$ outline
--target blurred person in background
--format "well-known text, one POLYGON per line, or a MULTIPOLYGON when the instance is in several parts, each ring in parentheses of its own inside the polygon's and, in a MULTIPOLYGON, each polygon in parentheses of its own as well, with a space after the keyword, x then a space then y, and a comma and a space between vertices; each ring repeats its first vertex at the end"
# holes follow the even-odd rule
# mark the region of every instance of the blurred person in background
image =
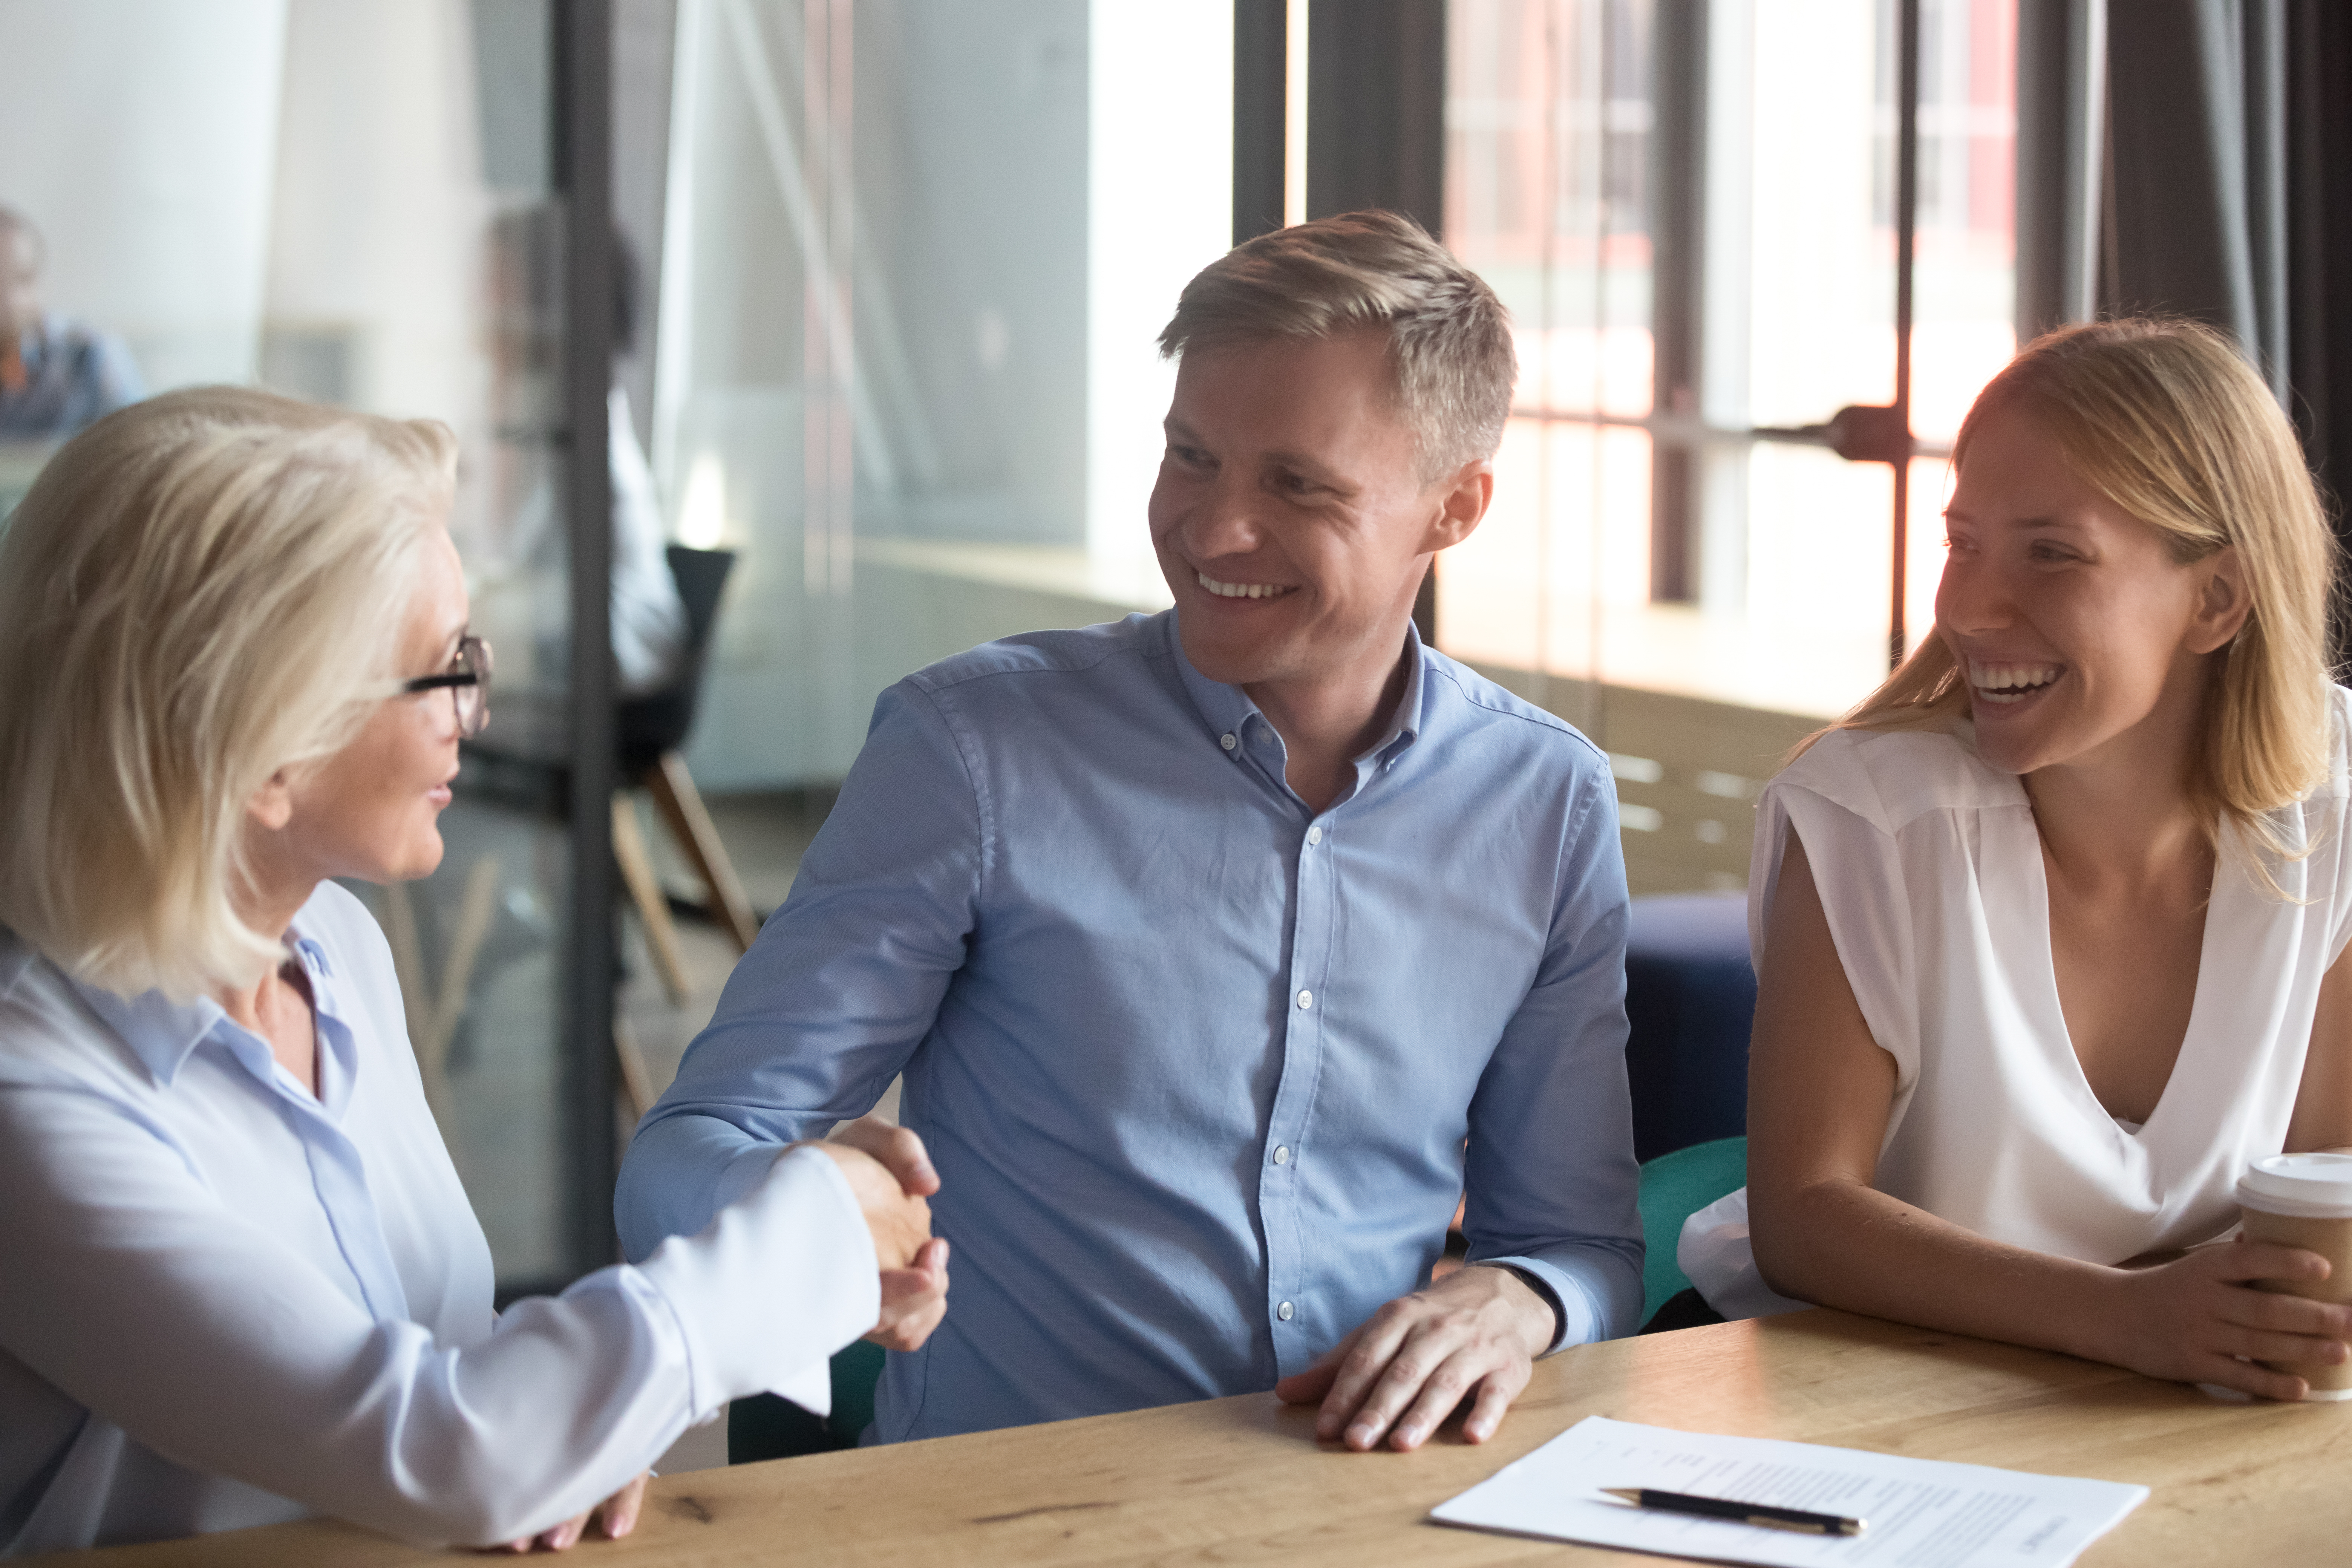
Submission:
POLYGON ((63 439, 106 415, 144 396, 142 380, 130 353, 119 338, 40 305, 37 284, 47 258, 46 245, 37 228, 22 213, 0 205, 0 440, 41 442, 63 439))
POLYGON ((417 1541, 565 1548, 597 1517, 609 1536, 634 1524, 648 1464, 731 1398, 770 1390, 824 1411, 831 1352, 864 1333, 899 1350, 919 1345, 945 1311, 945 1243, 928 1238, 931 1166, 913 1133, 870 1121, 750 1167, 699 1234, 496 1313, 491 1254, 425 1099, 385 938, 340 878, 385 883, 433 872, 460 743, 487 721, 490 649, 470 632, 462 569, 446 528, 457 455, 446 427, 324 409, 250 390, 179 390, 115 414, 62 447, 22 503, 0 552, 0 1557, 143 1541, 330 1514, 417 1541))

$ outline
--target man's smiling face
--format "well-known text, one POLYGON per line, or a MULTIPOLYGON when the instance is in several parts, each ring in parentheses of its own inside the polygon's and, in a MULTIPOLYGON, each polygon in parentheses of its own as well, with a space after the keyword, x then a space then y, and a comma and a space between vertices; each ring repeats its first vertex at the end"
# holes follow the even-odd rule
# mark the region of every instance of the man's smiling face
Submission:
POLYGON ((1448 518, 1447 500, 1463 483, 1458 474, 1423 483, 1417 437, 1398 407, 1385 331, 1363 329, 1329 338, 1204 345, 1184 353, 1166 426, 1168 445, 1148 513, 1154 544, 1175 602, 1185 654, 1203 675, 1226 684, 1310 686, 1398 656, 1400 634, 1431 553, 1468 531, 1448 518))

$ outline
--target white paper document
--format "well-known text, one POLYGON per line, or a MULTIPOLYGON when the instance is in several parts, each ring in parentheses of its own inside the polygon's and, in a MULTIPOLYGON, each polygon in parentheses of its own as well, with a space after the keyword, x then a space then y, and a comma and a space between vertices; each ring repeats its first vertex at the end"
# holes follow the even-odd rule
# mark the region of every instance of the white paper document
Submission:
POLYGON ((2146 1487, 1904 1458, 1803 1443, 1689 1433, 1594 1416, 1433 1510, 1432 1518, 1445 1523, 1683 1557, 1789 1568, 1853 1564, 1882 1568, 1955 1568, 1997 1563, 2005 1568, 2062 1568, 2149 1496, 2146 1487), (1650 1489, 1767 1504, 1864 1520, 1868 1527, 1858 1537, 1819 1536, 1633 1507, 1601 1494, 1608 1487, 1650 1489))

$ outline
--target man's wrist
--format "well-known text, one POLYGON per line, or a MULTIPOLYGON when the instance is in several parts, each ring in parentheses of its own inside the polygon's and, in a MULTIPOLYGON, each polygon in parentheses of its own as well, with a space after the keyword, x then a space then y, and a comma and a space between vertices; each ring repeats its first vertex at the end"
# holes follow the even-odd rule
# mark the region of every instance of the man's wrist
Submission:
POLYGON ((1494 1268, 1507 1274, 1527 1287, 1549 1314, 1549 1330, 1542 1334, 1542 1342, 1529 1351, 1531 1357, 1543 1355, 1559 1344, 1565 1333, 1567 1319, 1564 1308, 1552 1286, 1534 1271, 1511 1262, 1475 1262, 1471 1267, 1494 1268))

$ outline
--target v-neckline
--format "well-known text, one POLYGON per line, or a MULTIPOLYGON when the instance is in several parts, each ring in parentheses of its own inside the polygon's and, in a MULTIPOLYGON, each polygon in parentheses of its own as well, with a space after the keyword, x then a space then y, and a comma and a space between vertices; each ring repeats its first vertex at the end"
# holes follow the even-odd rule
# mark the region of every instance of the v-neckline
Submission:
POLYGON ((2048 868, 2030 799, 2024 803, 2027 833, 2032 849, 2030 889, 2035 901, 2033 924, 2040 944, 2040 972, 2044 981, 2044 1000, 2060 1049, 2071 1072, 2071 1084, 2094 1119, 2105 1122, 2127 1140, 2140 1142, 2165 1119, 2199 1037, 2200 1026, 2207 1012, 2207 989, 2212 974, 2212 946, 2225 886, 2238 879, 2223 874, 2230 855, 2230 826, 2224 821, 2217 831, 2213 877, 2200 935, 2197 974, 2189 1015, 2170 1069, 2156 1100, 2137 1131, 2130 1130, 2105 1105, 2090 1084, 2063 1011, 2056 972, 2048 868))

